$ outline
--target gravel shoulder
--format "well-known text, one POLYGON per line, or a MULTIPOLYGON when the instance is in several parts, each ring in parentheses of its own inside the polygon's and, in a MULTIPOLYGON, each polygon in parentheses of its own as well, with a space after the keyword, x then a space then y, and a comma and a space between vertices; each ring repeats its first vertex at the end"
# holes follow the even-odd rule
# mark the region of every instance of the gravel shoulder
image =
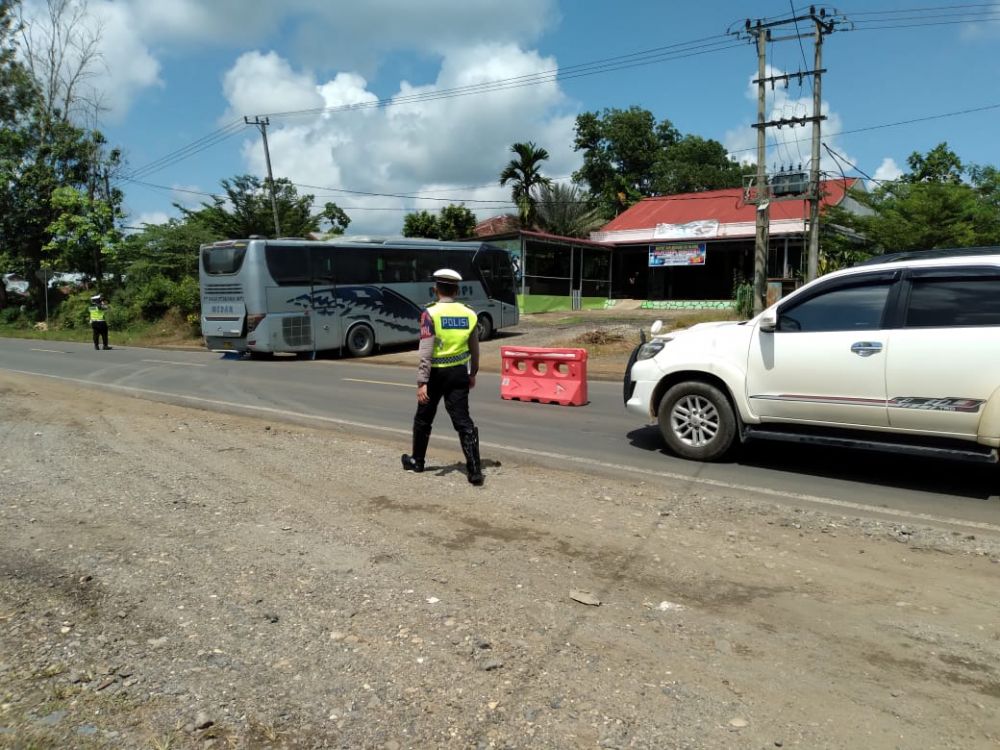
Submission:
POLYGON ((0 372, 0 741, 9 748, 190 748, 222 747, 385 748, 995 748, 1000 742, 1000 540, 793 508, 691 484, 593 478, 485 456, 486 488, 467 485, 458 450, 432 445, 428 472, 416 476, 397 469, 401 443, 171 406, 0 372))

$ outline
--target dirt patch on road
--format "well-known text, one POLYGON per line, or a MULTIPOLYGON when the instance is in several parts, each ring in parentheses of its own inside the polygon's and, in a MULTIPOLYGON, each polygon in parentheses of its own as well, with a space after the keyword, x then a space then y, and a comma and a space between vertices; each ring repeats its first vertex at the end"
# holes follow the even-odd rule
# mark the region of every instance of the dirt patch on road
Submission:
POLYGON ((995 539, 791 509, 686 482, 617 482, 498 460, 487 451, 486 487, 468 486, 454 444, 434 443, 423 475, 404 474, 398 467, 399 445, 321 430, 192 410, 0 374, 0 704, 0 747, 579 748, 993 748, 1000 739, 1000 547, 995 539))

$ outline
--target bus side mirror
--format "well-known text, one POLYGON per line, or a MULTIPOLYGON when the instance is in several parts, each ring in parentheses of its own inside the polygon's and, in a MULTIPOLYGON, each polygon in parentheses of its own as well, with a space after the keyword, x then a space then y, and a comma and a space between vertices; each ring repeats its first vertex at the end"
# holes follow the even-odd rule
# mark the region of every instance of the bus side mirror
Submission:
POLYGON ((769 310, 761 314, 758 324, 760 332, 774 332, 777 327, 777 314, 776 310, 769 310))

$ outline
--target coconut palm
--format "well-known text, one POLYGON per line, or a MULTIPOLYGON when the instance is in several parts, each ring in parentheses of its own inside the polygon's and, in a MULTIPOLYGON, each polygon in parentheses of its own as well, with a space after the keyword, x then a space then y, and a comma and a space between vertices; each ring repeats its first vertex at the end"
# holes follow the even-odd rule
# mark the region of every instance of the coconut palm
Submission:
POLYGON ((584 238, 604 224, 606 220, 599 209, 591 205, 583 191, 576 184, 566 184, 555 183, 541 186, 536 206, 537 218, 538 223, 545 231, 563 236, 584 238))
POLYGON ((518 156, 509 162, 500 175, 499 184, 504 187, 509 181, 512 185, 511 200, 517 205, 519 216, 522 226, 529 228, 534 226, 536 221, 536 199, 533 193, 533 189, 552 184, 551 180, 540 173, 539 168, 541 162, 549 158, 548 150, 536 146, 532 141, 525 143, 514 143, 509 150, 518 156))

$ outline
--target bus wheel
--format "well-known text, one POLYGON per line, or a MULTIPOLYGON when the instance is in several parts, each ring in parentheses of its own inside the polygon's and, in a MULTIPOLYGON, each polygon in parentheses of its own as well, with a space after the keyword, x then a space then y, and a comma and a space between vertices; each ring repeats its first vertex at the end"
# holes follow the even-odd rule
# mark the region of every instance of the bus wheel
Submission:
POLYGON ((489 315, 484 314, 478 317, 477 327, 478 339, 481 341, 489 340, 493 335, 493 324, 489 315))
POLYGON ((367 324, 359 324, 354 327, 348 332, 346 342, 347 350, 352 357, 363 357, 368 356, 373 353, 375 346, 375 338, 373 330, 367 324))

